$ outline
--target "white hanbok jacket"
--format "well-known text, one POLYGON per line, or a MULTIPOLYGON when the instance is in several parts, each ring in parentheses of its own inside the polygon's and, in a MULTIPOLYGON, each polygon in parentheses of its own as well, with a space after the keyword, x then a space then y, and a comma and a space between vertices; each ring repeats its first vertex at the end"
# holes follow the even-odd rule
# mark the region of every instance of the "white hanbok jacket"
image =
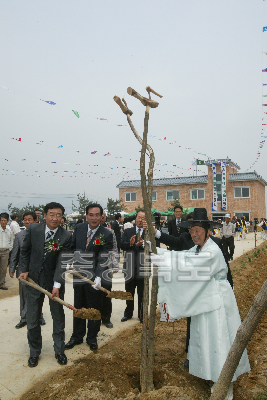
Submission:
MULTIPOLYGON (((159 268, 159 283, 158 302, 167 302, 170 317, 175 319, 185 317, 191 317, 189 352, 188 351, 189 367, 190 373, 203 379, 217 381, 241 322, 236 300, 232 289, 226 278, 227 274, 227 266, 220 248, 209 238, 200 252, 196 254, 197 245, 188 251, 176 252, 158 248, 157 252, 161 257, 159 268)), ((232 381, 236 380, 238 376, 250 370, 249 360, 245 349, 232 381)))

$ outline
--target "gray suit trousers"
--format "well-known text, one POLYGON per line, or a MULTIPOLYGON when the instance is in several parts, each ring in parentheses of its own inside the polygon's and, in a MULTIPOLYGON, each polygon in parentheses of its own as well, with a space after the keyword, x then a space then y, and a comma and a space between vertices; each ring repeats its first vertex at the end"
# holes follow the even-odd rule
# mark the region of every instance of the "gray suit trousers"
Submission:
MULTIPOLYGON (((30 349, 30 357, 36 357, 40 355, 42 346, 41 327, 39 321, 41 317, 42 307, 45 295, 39 291, 29 286, 27 289, 27 315, 26 315, 28 334, 28 341, 30 349)), ((49 299, 50 310, 53 321, 53 332, 54 350, 56 354, 64 354, 65 334, 64 330, 65 326, 65 316, 63 306, 57 302, 49 299)), ((45 284, 43 271, 41 271, 38 284, 43 288, 45 284)), ((64 297, 64 285, 60 290, 59 295, 62 300, 64 297)))
POLYGON ((27 285, 21 282, 19 282, 19 286, 20 304, 20 312, 21 322, 26 322, 27 304, 27 285))

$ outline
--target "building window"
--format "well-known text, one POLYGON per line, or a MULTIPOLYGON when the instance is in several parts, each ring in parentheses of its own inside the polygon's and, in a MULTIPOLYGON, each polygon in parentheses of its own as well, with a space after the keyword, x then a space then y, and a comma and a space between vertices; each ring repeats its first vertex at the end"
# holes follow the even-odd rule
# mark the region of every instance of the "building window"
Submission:
POLYGON ((127 192, 129 193, 125 193, 125 202, 135 202, 136 200, 136 192, 127 192))
POLYGON ((237 211, 233 213, 235 214, 233 215, 237 216, 238 219, 240 219, 244 216, 246 217, 246 221, 250 221, 250 211, 237 211))
POLYGON ((250 188, 248 187, 234 187, 234 197, 237 198, 249 198, 250 196, 250 188))
POLYGON ((201 200, 205 199, 205 189, 191 189, 191 200, 201 200))
POLYGON ((173 200, 179 200, 179 190, 173 190, 171 191, 166 191, 166 200, 170 201, 173 200))
POLYGON ((153 191, 152 196, 152 201, 157 201, 157 191, 153 191))

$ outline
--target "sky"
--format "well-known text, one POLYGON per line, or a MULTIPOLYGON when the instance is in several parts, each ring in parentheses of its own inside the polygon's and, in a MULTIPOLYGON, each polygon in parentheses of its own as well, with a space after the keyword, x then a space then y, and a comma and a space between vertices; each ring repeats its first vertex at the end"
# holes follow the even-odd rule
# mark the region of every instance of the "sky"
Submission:
MULTIPOLYGON (((108 198, 119 199, 119 189, 115 187, 123 180, 140 179, 139 169, 141 148, 127 123, 127 119, 113 99, 115 95, 124 97, 133 113, 132 122, 142 137, 145 108, 139 101, 127 94, 127 87, 132 87, 143 96, 147 95, 145 88, 149 86, 162 95, 162 99, 152 95, 160 106, 150 110, 148 140, 155 153, 154 178, 196 175, 192 164, 197 158, 204 160, 229 158, 240 166, 240 172, 255 171, 267 181, 267 144, 258 150, 267 121, 267 107, 262 106, 267 100, 267 85, 267 72, 262 72, 267 66, 267 32, 262 28, 267 26, 267 0, 226 0, 222 2, 207 0, 136 0, 130 3, 120 0, 103 0, 99 2, 88 0, 2 0, 0 18, 0 130, 1 149, 0 164, 0 211, 6 211, 9 203, 20 208, 28 203, 37 205, 53 201, 61 202, 69 213, 78 193, 84 193, 90 200, 97 201, 105 207, 108 198), (79 118, 72 111, 78 112, 79 118)), ((207 166, 198 166, 198 175, 207 174, 207 166)))

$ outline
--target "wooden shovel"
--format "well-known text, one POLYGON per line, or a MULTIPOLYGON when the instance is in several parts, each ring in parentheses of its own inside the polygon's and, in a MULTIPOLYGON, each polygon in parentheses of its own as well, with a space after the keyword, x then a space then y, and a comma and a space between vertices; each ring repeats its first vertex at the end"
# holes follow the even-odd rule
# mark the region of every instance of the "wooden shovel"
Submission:
MULTIPOLYGON (((118 291, 109 291, 99 285, 98 284, 97 288, 107 294, 107 297, 112 298, 120 299, 125 300, 133 300, 132 294, 130 292, 118 291)), ((95 285, 95 283, 89 279, 85 277, 79 273, 71 266, 68 268, 68 272, 78 277, 91 285, 95 285)))
MULTIPOLYGON (((92 308, 87 309, 83 308, 81 309, 77 309, 63 300, 55 296, 54 295, 53 300, 56 301, 70 309, 74 311, 74 316, 78 318, 93 320, 100 320, 101 318, 101 314, 99 310, 92 308)), ((52 293, 49 292, 34 282, 31 278, 27 277, 27 280, 23 279, 24 278, 19 278, 19 281, 32 287, 35 289, 40 291, 45 294, 51 299, 52 299, 52 293)))

